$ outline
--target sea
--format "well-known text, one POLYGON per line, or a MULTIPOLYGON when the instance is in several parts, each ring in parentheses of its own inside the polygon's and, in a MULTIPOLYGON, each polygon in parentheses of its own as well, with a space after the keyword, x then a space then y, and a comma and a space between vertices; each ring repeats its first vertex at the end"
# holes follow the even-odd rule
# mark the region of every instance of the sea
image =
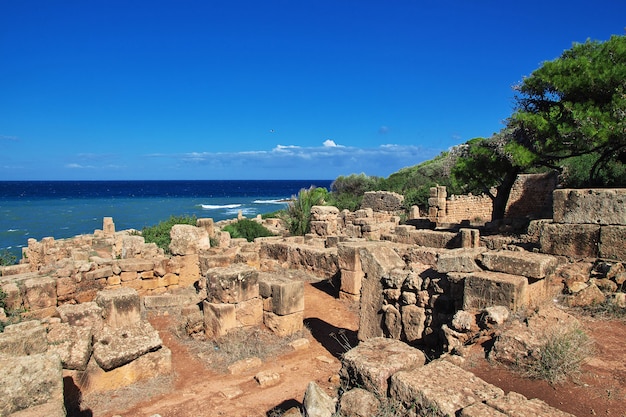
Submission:
POLYGON ((68 238, 83 234, 91 234, 97 229, 102 229, 104 217, 112 217, 116 230, 137 229, 155 225, 174 216, 195 216, 199 218, 211 218, 215 221, 236 218, 240 212, 248 218, 286 208, 288 200, 301 190, 315 186, 329 189, 333 180, 193 180, 155 181, 0 181, 0 254, 7 250, 21 260, 21 248, 27 245, 30 238, 40 240, 45 237, 68 238))

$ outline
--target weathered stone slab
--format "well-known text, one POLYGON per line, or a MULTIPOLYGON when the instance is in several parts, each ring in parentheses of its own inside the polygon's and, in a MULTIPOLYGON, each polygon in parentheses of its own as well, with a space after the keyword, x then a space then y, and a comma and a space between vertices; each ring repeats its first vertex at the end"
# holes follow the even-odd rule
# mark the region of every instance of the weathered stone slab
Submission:
POLYGON ((336 410, 337 399, 330 396, 320 387, 315 382, 311 381, 308 385, 304 395, 302 403, 304 410, 304 414, 309 417, 332 417, 336 410))
POLYGON ((465 278, 464 287, 463 310, 480 309, 495 305, 505 306, 512 311, 515 311, 526 306, 528 301, 528 281, 526 277, 515 275, 493 272, 480 272, 468 274, 465 278))
POLYGON ((360 320, 358 335, 359 340, 365 340, 370 338, 384 336, 380 325, 382 318, 382 307, 384 302, 383 291, 381 280, 382 276, 387 276, 394 270, 400 270, 404 268, 405 264, 401 257, 394 251, 393 245, 388 242, 356 242, 351 245, 357 246, 362 269, 366 278, 362 282, 360 308, 359 314, 360 320))
POLYGON ((599 257, 598 246, 600 239, 600 226, 591 224, 567 224, 545 223, 541 225, 540 247, 542 252, 550 254, 567 256, 574 258, 595 258, 599 257))
POLYGON ((453 249, 442 253, 438 256, 436 268, 438 272, 442 273, 455 272, 461 272, 465 273, 481 271, 481 268, 477 265, 476 260, 485 249, 467 249, 463 248, 461 249, 453 249))
POLYGON ((281 316, 270 312, 263 312, 263 321, 266 327, 267 327, 276 334, 282 337, 296 333, 302 330, 303 326, 303 311, 281 316))
POLYGON ((368 191, 364 193, 361 205, 361 209, 371 209, 376 212, 392 212, 400 210, 403 208, 404 196, 395 192, 383 191, 368 191))
POLYGON ((411 343, 422 339, 425 328, 425 324, 426 318, 425 309, 414 305, 407 305, 402 307, 401 311, 402 315, 402 325, 407 341, 411 343))
POLYGON ((401 402, 408 407, 413 406, 417 413, 424 412, 430 412, 434 416, 455 416, 464 408, 472 404, 496 398, 504 395, 503 390, 480 379, 470 372, 466 371, 447 361, 437 360, 425 366, 406 371, 397 372, 391 377, 390 392, 391 397, 401 402))
POLYGON ((242 264, 235 264, 229 267, 209 269, 206 274, 207 280, 207 284, 208 300, 213 303, 236 303, 254 298, 259 297, 258 271, 253 268, 242 264))
POLYGON ((7 355, 17 356, 39 354, 46 352, 48 346, 46 328, 37 320, 31 320, 7 326, 0 335, 0 353, 7 355))
POLYGON ((238 327, 258 326, 263 323, 263 300, 260 298, 256 298, 245 301, 235 304, 235 312, 237 324, 238 327))
POLYGON ((91 356, 92 348, 92 340, 93 332, 91 327, 72 326, 67 323, 58 323, 50 326, 48 332, 47 338, 49 343, 48 350, 49 352, 58 354, 61 359, 63 369, 85 370, 91 356))
POLYGON ((448 248, 448 249, 460 246, 460 238, 457 233, 440 231, 424 230, 415 230, 410 232, 409 241, 404 243, 411 243, 417 245, 434 248, 448 248))
POLYGON ((507 395, 496 398, 487 399, 486 404, 491 407, 509 416, 522 416, 545 417, 574 417, 574 415, 561 411, 553 407, 538 399, 528 399, 521 394, 510 391, 507 395))
POLYGON ((67 323, 73 326, 82 326, 91 327, 99 325, 102 321, 102 308, 94 302, 85 302, 87 303, 75 304, 65 304, 57 307, 57 312, 63 323, 67 323))
POLYGON ((86 371, 73 371, 72 377, 75 383, 79 388, 83 395, 95 392, 103 392, 117 389, 131 385, 137 382, 168 374, 171 370, 171 351, 163 345, 159 350, 149 352, 126 364, 108 371, 103 370, 97 363, 93 357, 89 362, 86 371))
POLYGON ((50 417, 66 417, 66 411, 63 399, 58 399, 49 401, 43 404, 33 406, 23 410, 11 414, 7 417, 43 417, 41 416, 50 417))
POLYGON ((29 310, 37 310, 52 307, 56 307, 57 303, 56 286, 56 279, 49 277, 39 277, 26 280, 24 284, 25 295, 24 300, 25 307, 29 310))
POLYGON ((509 415, 504 414, 489 406, 483 403, 479 402, 471 405, 462 409, 458 417, 506 417, 509 415))
POLYGON ((346 392, 341 396, 339 408, 342 416, 359 417, 368 417, 376 415, 380 407, 380 400, 372 393, 366 390, 359 388, 355 388, 346 392))
POLYGON ((375 394, 383 396, 387 395, 390 377, 396 372, 423 366, 426 358, 422 352, 398 340, 379 337, 366 340, 344 354, 342 360, 342 367, 339 374, 347 387, 361 387, 375 394))
POLYGON ((236 308, 235 304, 221 303, 210 303, 204 300, 203 305, 205 335, 209 338, 216 338, 225 335, 228 331, 237 327, 236 308))
POLYGON ((142 322, 132 327, 116 328, 105 326, 94 333, 93 356, 100 367, 106 371, 122 366, 132 361, 149 352, 157 350, 162 346, 162 342, 157 331, 147 322, 142 322))
POLYGON ((173 226, 170 233, 171 241, 169 248, 173 255, 185 255, 194 254, 201 250, 205 250, 210 248, 210 240, 208 232, 205 228, 182 224, 178 224, 173 226))
POLYGON ((599 255, 602 258, 612 259, 626 262, 626 226, 602 226, 600 232, 599 255))
POLYGON ((610 225, 626 225, 626 189, 562 189, 553 191, 553 217, 555 222, 560 223, 587 224, 610 225))
POLYGON ((113 328, 133 327, 139 324, 141 320, 141 310, 140 297, 135 289, 123 287, 122 288, 105 290, 98 292, 95 300, 96 304, 104 311, 102 313, 105 324, 113 328))
POLYGON ((122 272, 138 272, 149 271, 154 269, 154 261, 138 258, 130 258, 128 259, 121 259, 116 262, 122 272))
POLYGON ((304 310, 304 282, 279 275, 267 274, 263 274, 259 276, 259 284, 260 292, 263 297, 272 299, 272 310, 275 314, 284 315, 292 314, 304 310))
POLYGON ((554 256, 524 251, 509 251, 505 250, 494 252, 491 251, 483 253, 481 261, 484 267, 492 271, 524 276, 539 279, 544 278, 551 273, 557 268, 559 262, 554 256))
POLYGON ((99 268, 85 273, 85 279, 92 280, 107 278, 113 275, 113 271, 111 266, 104 266, 106 267, 99 268))
POLYGON ((0 354, 0 395, 0 415, 5 416, 23 410, 50 402, 63 403, 63 377, 61 363, 58 355, 45 353, 22 356, 10 356, 0 354))

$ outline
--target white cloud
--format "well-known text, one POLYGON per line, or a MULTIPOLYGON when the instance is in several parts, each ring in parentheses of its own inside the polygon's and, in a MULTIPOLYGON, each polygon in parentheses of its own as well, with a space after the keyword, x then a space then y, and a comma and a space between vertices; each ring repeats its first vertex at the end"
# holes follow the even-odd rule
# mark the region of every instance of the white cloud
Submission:
POLYGON ((323 142, 323 146, 326 147, 340 147, 340 146, 336 144, 333 140, 329 139, 327 139, 327 140, 323 142))
POLYGON ((76 163, 69 163, 65 165, 66 168, 73 169, 92 169, 95 167, 88 165, 84 165, 76 163))

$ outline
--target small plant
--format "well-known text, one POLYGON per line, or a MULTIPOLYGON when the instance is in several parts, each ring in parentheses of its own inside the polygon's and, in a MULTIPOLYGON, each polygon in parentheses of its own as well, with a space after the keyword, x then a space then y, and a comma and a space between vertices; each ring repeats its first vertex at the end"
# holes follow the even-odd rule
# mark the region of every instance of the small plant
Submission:
POLYGON ((184 224, 195 225, 197 224, 197 220, 196 216, 171 216, 168 220, 160 222, 157 226, 143 227, 141 234, 143 236, 146 243, 155 243, 159 248, 163 249, 166 254, 170 254, 169 247, 171 240, 170 233, 173 226, 177 224, 184 224))
POLYGON ((587 306, 581 308, 583 313, 591 315, 593 317, 612 320, 626 320, 626 308, 619 306, 613 299, 607 298, 605 301, 587 306))
POLYGON ((338 331, 338 335, 333 332, 330 333, 330 336, 337 341, 337 342, 344 351, 344 354, 353 348, 352 344, 346 335, 344 329, 342 329, 338 331))
POLYGON ((7 266, 16 264, 17 260, 17 257, 11 253, 8 249, 4 249, 0 254, 0 266, 7 266))
POLYGON ((525 374, 533 378, 544 379, 551 383, 557 383, 564 382, 566 379, 579 373, 581 366, 592 352, 592 345, 590 340, 586 333, 577 327, 572 327, 551 333, 545 337, 545 341, 539 348, 537 352, 529 357, 521 365, 525 374))
POLYGON ((247 219, 241 219, 236 222, 228 225, 223 228, 223 230, 229 232, 232 238, 245 238, 248 242, 252 242, 255 238, 260 237, 264 237, 273 236, 273 233, 269 231, 266 227, 255 221, 247 219))
POLYGON ((283 214, 283 218, 291 234, 295 236, 302 236, 310 231, 310 225, 311 207, 319 205, 323 205, 328 195, 328 191, 324 188, 310 187, 312 188, 300 190, 297 197, 288 203, 288 207, 283 214))

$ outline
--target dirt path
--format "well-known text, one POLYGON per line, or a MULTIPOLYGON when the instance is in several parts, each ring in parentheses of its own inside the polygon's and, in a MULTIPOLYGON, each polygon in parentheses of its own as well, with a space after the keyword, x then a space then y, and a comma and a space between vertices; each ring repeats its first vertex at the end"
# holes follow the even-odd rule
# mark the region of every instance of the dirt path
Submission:
MULTIPOLYGON (((173 333, 172 319, 163 315, 150 320, 159 331, 165 345, 172 350, 173 377, 154 381, 123 391, 99 395, 98 401, 85 402, 90 408, 74 415, 81 417, 149 417, 158 413, 161 417, 212 416, 237 417, 247 416, 261 417, 277 406, 285 410, 292 406, 299 406, 308 382, 314 381, 335 396, 338 384, 334 378, 341 366, 338 359, 345 349, 330 335, 344 334, 351 345, 355 347, 358 322, 355 306, 335 298, 332 289, 321 284, 305 283, 305 323, 311 331, 310 348, 291 352, 250 371, 237 375, 218 373, 206 368, 173 333), (271 371, 280 374, 280 382, 272 387, 261 388, 253 378, 259 371, 271 371)), ((579 416, 611 416, 626 417, 626 323, 578 317, 595 344, 597 353, 588 361, 579 380, 554 386, 542 381, 525 379, 501 366, 492 365, 484 359, 479 345, 474 355, 466 361, 465 367, 481 378, 508 391, 518 392, 529 398, 538 398, 557 408, 579 416)))
MULTIPOLYGON (((311 332, 309 349, 291 352, 240 375, 220 374, 211 371, 196 357, 190 355, 187 348, 172 332, 172 320, 166 316, 157 316, 150 320, 159 331, 165 346, 172 350, 172 365, 175 379, 169 383, 168 391, 130 406, 127 402, 117 400, 114 393, 108 401, 101 399, 91 406, 90 412, 82 412, 81 416, 107 417, 118 415, 125 417, 148 417, 158 413, 161 417, 208 416, 240 417, 245 416, 266 416, 269 410, 277 406, 285 409, 294 405, 299 405, 308 383, 312 380, 335 396, 338 387, 337 380, 330 381, 338 372, 341 366, 338 358, 344 350, 330 334, 341 331, 355 345, 358 320, 353 309, 330 294, 330 290, 321 284, 305 283, 305 323, 311 332), (280 374, 280 383, 263 389, 254 379, 254 375, 261 371, 270 371, 280 374)), ((164 387, 150 387, 135 391, 135 397, 148 396, 150 388, 158 392, 164 387)))

